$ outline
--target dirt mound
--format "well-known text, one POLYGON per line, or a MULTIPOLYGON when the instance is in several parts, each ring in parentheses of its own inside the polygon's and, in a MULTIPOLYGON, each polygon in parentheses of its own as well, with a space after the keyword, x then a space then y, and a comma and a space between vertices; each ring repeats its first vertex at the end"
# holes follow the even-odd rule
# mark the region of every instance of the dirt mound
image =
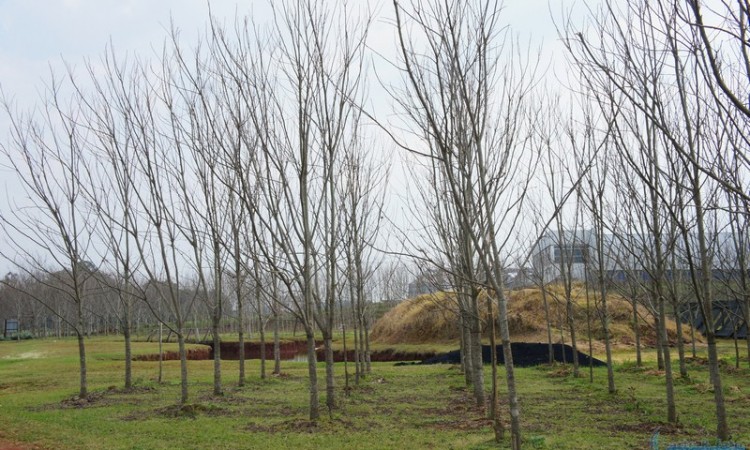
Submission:
POLYGON ((437 292, 433 294, 419 296, 401 302, 381 317, 373 326, 370 337, 375 342, 387 344, 440 342, 444 341, 453 342, 459 340, 459 331, 457 327, 456 317, 458 310, 454 293, 437 292))
MULTIPOLYGON (((374 342, 386 344, 448 342, 458 342, 460 338, 457 316, 458 308, 455 294, 451 292, 441 292, 419 296, 403 301, 388 312, 374 324, 371 335, 374 342)), ((545 310, 541 288, 528 288, 510 291, 508 295, 508 321, 513 342, 547 342, 545 310)), ((582 285, 578 283, 572 291, 574 322, 578 336, 586 336, 589 322, 594 340, 601 341, 604 337, 603 328, 599 313, 600 302, 597 293, 589 290, 587 307, 587 294, 582 285)), ((635 333, 633 327, 633 311, 631 302, 615 293, 609 293, 608 298, 609 324, 613 345, 631 345, 635 343, 635 333)), ((546 295, 554 341, 561 342, 560 329, 564 330, 566 343, 568 339, 565 295, 561 286, 547 286, 546 295)), ((638 305, 639 327, 642 343, 646 345, 655 345, 654 316, 644 305, 638 305)), ((488 330, 487 295, 482 293, 479 300, 485 331, 488 330)), ((667 324, 669 339, 673 344, 677 341, 676 323, 670 319, 667 324)), ((688 325, 683 324, 683 341, 688 342, 690 337, 688 325)))

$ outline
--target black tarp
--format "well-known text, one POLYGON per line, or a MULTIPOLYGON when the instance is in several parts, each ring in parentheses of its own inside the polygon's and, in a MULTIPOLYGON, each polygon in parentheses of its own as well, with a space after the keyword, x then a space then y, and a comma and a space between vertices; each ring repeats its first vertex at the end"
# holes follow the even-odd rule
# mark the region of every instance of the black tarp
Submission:
MULTIPOLYGON (((515 367, 527 367, 549 363, 549 349, 548 344, 540 343, 512 343, 511 350, 515 367)), ((442 363, 455 364, 460 364, 460 349, 450 352, 434 356, 421 362, 421 364, 438 364, 442 363)), ((571 346, 566 345, 554 344, 554 358, 556 362, 563 362, 563 352, 565 352, 565 361, 571 363, 573 359, 573 350, 571 346)), ((594 366, 604 366, 605 363, 595 358, 591 358, 586 354, 579 351, 578 354, 579 364, 582 366, 588 366, 591 359, 594 366)), ((485 363, 489 363, 491 358, 491 347, 488 345, 482 345, 482 358, 485 363)), ((504 357, 502 345, 497 345, 497 358, 499 364, 504 364, 504 357)))

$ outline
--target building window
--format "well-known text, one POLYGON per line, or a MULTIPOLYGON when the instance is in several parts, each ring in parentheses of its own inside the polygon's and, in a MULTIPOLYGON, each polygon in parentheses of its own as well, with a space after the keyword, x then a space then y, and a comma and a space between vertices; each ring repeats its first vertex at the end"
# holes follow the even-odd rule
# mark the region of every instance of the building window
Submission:
MULTIPOLYGON (((566 256, 566 263, 570 262, 580 264, 585 263, 586 261, 587 250, 585 245, 581 244, 574 245, 569 245, 565 246, 566 256)), ((554 262, 560 264, 562 255, 561 247, 554 247, 554 262)))

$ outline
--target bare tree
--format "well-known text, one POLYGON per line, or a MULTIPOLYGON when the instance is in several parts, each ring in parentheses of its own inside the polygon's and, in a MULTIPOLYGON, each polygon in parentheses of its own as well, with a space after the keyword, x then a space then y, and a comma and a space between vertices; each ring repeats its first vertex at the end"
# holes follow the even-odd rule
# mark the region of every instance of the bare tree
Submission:
MULTIPOLYGON (((611 340, 609 324, 610 318, 608 307, 608 289, 611 283, 608 272, 616 258, 612 253, 615 248, 612 240, 605 237, 606 222, 613 223, 609 230, 617 232, 617 221, 608 221, 605 215, 611 212, 617 218, 617 212, 607 211, 606 199, 611 198, 607 191, 607 181, 611 173, 610 156, 611 145, 607 134, 599 135, 596 131, 591 109, 586 108, 580 138, 572 128, 568 132, 571 146, 576 154, 576 165, 582 172, 577 179, 581 180, 579 192, 584 208, 590 216, 592 227, 590 239, 586 239, 582 251, 587 273, 593 267, 599 296, 594 300, 599 306, 598 310, 604 336, 607 370, 608 390, 611 395, 616 392, 612 357, 611 340), (597 170, 586 170, 594 160, 597 170)), ((590 288, 587 281, 587 295, 590 288)))
MULTIPOLYGON (((19 112, 3 93, 2 104, 10 122, 10 142, 0 144, 2 163, 14 173, 30 204, 17 204, 9 214, 0 216, 4 234, 9 237, 5 247, 14 250, 15 256, 3 251, 2 256, 40 283, 50 288, 74 307, 76 313, 70 318, 44 297, 34 297, 69 325, 77 337, 80 375, 79 398, 86 399, 88 395, 87 367, 85 343, 87 328, 85 317, 88 299, 87 284, 97 267, 89 260, 91 246, 96 242, 94 231, 96 217, 85 203, 83 182, 91 177, 88 172, 91 156, 86 148, 90 137, 88 129, 82 122, 82 102, 78 93, 66 86, 52 74, 46 92, 42 95, 40 109, 27 113, 19 112)), ((75 77, 70 70, 68 75, 71 80, 75 77)))
POLYGON ((353 142, 345 156, 345 170, 341 196, 344 200, 342 211, 345 217, 342 233, 344 252, 346 259, 345 279, 349 287, 349 296, 354 316, 355 352, 355 383, 358 383, 361 377, 371 372, 369 340, 369 324, 367 310, 366 286, 372 278, 377 267, 373 255, 373 249, 380 230, 380 224, 383 217, 384 189, 388 174, 383 164, 378 162, 376 158, 365 153, 362 140, 353 142))
POLYGON ((89 79, 94 88, 89 96, 83 96, 87 117, 86 122, 93 136, 91 145, 96 151, 97 169, 86 194, 100 225, 97 230, 102 236, 106 251, 104 264, 111 271, 122 312, 119 316, 125 343, 125 389, 132 389, 132 357, 131 342, 133 309, 137 300, 134 275, 139 269, 133 240, 139 231, 132 229, 140 223, 132 218, 139 213, 135 210, 134 190, 135 170, 134 153, 127 96, 117 94, 127 92, 131 80, 126 72, 127 64, 119 64, 115 56, 114 48, 110 45, 101 61, 105 76, 97 76, 92 66, 88 67, 89 79))
POLYGON ((185 344, 187 319, 192 311, 197 289, 183 289, 186 278, 183 273, 186 263, 183 256, 190 247, 181 237, 182 216, 178 206, 182 197, 175 187, 179 187, 179 174, 180 166, 172 150, 173 143, 168 137, 170 131, 164 129, 160 115, 169 110, 170 92, 169 79, 164 72, 157 78, 144 63, 139 63, 133 69, 127 90, 117 90, 120 101, 126 105, 128 132, 132 138, 136 171, 131 182, 140 188, 134 190, 136 210, 141 213, 136 217, 129 216, 131 223, 129 230, 139 259, 142 263, 138 275, 148 281, 141 286, 142 295, 150 309, 165 326, 177 336, 180 364, 181 384, 180 403, 185 404, 188 400, 188 379, 187 356, 185 344), (166 312, 159 307, 166 304, 166 312))
MULTIPOLYGON (((508 252, 509 233, 501 233, 501 227, 512 228, 519 216, 518 204, 522 203, 529 179, 525 168, 533 168, 538 158, 524 137, 528 131, 524 125, 531 112, 529 103, 534 76, 533 69, 519 60, 511 40, 501 35, 499 3, 491 2, 476 5, 450 1, 437 5, 415 2, 409 10, 403 9, 398 2, 394 3, 405 89, 395 98, 422 142, 419 148, 407 147, 415 154, 435 161, 447 185, 449 198, 458 215, 458 222, 467 233, 477 254, 480 270, 474 282, 487 286, 497 300, 498 318, 504 355, 511 427, 511 445, 515 450, 521 446, 520 412, 507 318, 507 301, 504 290, 504 251, 508 252), (420 39, 426 49, 416 47, 420 39), (500 64, 500 54, 508 58, 500 64)), ((502 436, 502 425, 495 415, 496 439, 502 436)))

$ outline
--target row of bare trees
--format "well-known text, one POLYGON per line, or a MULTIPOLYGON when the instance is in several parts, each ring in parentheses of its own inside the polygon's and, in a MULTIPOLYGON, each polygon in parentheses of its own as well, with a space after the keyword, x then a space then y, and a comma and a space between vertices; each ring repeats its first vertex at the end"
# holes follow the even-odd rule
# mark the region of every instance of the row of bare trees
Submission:
MULTIPOLYGON (((379 229, 387 170, 377 155, 367 152, 367 134, 361 125, 365 77, 365 40, 371 18, 367 11, 333 8, 302 1, 273 5, 274 21, 266 28, 238 19, 233 28, 224 27, 212 18, 204 38, 196 45, 184 45, 175 27, 154 62, 135 57, 123 58, 110 46, 101 61, 87 63, 83 75, 68 67, 63 80, 52 77, 39 109, 25 114, 6 98, 4 104, 12 125, 11 141, 2 146, 4 159, 22 182, 27 197, 1 218, 7 234, 15 236, 5 257, 17 263, 27 277, 65 297, 77 312, 73 317, 51 304, 45 304, 78 335, 80 360, 80 397, 87 397, 85 336, 87 312, 94 294, 88 285, 96 272, 108 273, 105 282, 116 298, 125 344, 127 389, 132 385, 130 342, 134 308, 146 308, 177 338, 181 363, 181 404, 189 401, 186 341, 199 309, 209 315, 214 352, 214 395, 223 393, 220 344, 231 289, 242 350, 249 308, 259 316, 261 342, 265 340, 264 315, 270 312, 276 324, 280 315, 293 315, 307 336, 310 386, 310 419, 319 418, 316 348, 316 334, 321 333, 326 355, 326 405, 330 411, 336 407, 332 340, 342 323, 351 323, 355 338, 355 382, 369 371, 368 297, 378 266, 373 248, 379 229)), ((245 380, 244 355, 241 351, 239 385, 245 380)), ((3 285, 21 290, 30 285, 9 282, 3 285)))
MULTIPOLYGON (((11 120, 11 141, 1 146, 5 162, 17 174, 27 196, 1 218, 6 235, 14 236, 7 256, 70 304, 75 314, 59 315, 79 337, 82 397, 86 397, 85 342, 90 260, 109 274, 125 338, 128 362, 133 312, 144 306, 178 338, 181 360, 181 403, 189 400, 185 340, 198 307, 210 317, 214 348, 214 394, 223 393, 219 338, 230 302, 236 310, 241 350, 248 310, 255 310, 260 325, 290 313, 303 328, 307 341, 310 420, 320 418, 315 336, 321 336, 325 352, 325 404, 330 414, 337 406, 333 350, 334 335, 340 328, 354 336, 356 382, 369 371, 368 290, 378 276, 379 250, 407 255, 448 275, 457 296, 464 372, 478 406, 487 408, 499 440, 503 437, 497 365, 492 351, 491 395, 488 402, 481 348, 483 330, 489 330, 490 346, 502 342, 511 445, 521 449, 521 421, 507 313, 506 283, 508 266, 527 267, 540 253, 544 234, 558 235, 553 270, 532 273, 543 292, 551 357, 553 340, 546 285, 554 280, 564 284, 565 324, 573 351, 573 372, 579 374, 573 293, 574 266, 583 260, 606 347, 608 392, 616 393, 610 341, 608 298, 616 268, 629 277, 635 328, 639 329, 638 303, 652 310, 659 343, 659 364, 664 367, 668 421, 677 421, 671 351, 665 328, 669 315, 676 317, 683 297, 695 301, 706 328, 719 438, 729 438, 712 313, 718 265, 737 276, 725 284, 748 307, 746 257, 748 106, 747 2, 724 0, 708 12, 699 0, 592 4, 585 29, 563 17, 558 31, 568 52, 568 91, 551 94, 537 55, 525 50, 505 26, 500 1, 392 2, 397 54, 390 62, 402 79, 382 85, 392 98, 397 125, 368 107, 368 35, 374 16, 361 6, 292 0, 271 5, 273 19, 263 26, 241 18, 228 28, 211 17, 204 37, 196 46, 183 43, 176 27, 154 61, 120 55, 110 46, 101 61, 86 64, 83 75, 68 67, 62 80, 52 76, 40 107, 26 114, 5 99, 5 108, 11 120), (374 151, 373 127, 387 133, 408 162, 410 226, 385 214, 390 155, 374 151), (589 229, 579 255, 567 235, 580 227, 589 229), (382 239, 386 219, 397 226, 396 238, 382 239), (732 239, 714 245, 728 231, 732 239), (353 320, 344 322, 345 305, 353 320), (491 312, 486 324, 480 310, 491 312)), ((683 344, 679 341, 680 376, 687 376, 683 344)), ((245 382, 244 355, 240 354, 239 385, 245 382)))
MULTIPOLYGON (((718 438, 729 439, 719 369, 713 304, 719 280, 742 302, 745 319, 750 309, 745 290, 747 244, 740 226, 747 214, 747 72, 747 2, 722 1, 709 10, 696 1, 592 3, 586 28, 579 28, 570 18, 561 19, 559 32, 568 51, 571 93, 564 103, 538 89, 534 66, 499 24, 498 3, 414 2, 407 8, 394 1, 403 83, 392 91, 407 130, 418 139, 398 142, 414 159, 415 210, 420 210, 419 237, 405 236, 409 252, 450 274, 458 302, 465 373, 478 405, 485 405, 481 359, 474 357, 482 330, 477 305, 480 291, 487 290, 494 297, 505 356, 513 448, 519 448, 518 409, 510 354, 503 290, 503 271, 513 259, 523 267, 530 258, 513 247, 515 233, 522 233, 533 254, 538 253, 541 234, 558 235, 555 278, 564 285, 567 327, 573 349, 574 375, 579 373, 572 296, 573 264, 585 261, 587 284, 597 289, 593 293, 606 350, 608 391, 616 393, 610 343, 608 297, 616 273, 626 274, 634 289, 634 328, 639 329, 636 297, 654 314, 660 365, 666 371, 667 420, 677 421, 672 363, 666 325, 669 316, 677 320, 680 375, 687 377, 679 311, 684 298, 695 303, 706 330, 711 378, 714 388, 718 438), (579 261, 566 235, 580 227, 589 228, 579 261), (519 217, 537 217, 535 230, 519 230, 519 217)), ((495 412, 495 373, 490 411, 495 412)), ((554 281, 541 275, 541 286, 554 281)))
MULTIPOLYGON (((713 313, 715 286, 716 251, 726 245, 711 246, 722 231, 732 230, 747 213, 747 160, 748 114, 747 2, 724 0, 705 5, 699 0, 657 2, 636 1, 623 4, 607 0, 591 8, 590 22, 582 30, 563 20, 561 30, 584 95, 600 122, 599 130, 605 157, 616 171, 608 182, 607 195, 597 194, 598 199, 609 199, 608 217, 600 220, 636 259, 644 290, 652 299, 658 323, 661 358, 666 375, 667 420, 677 421, 670 352, 665 328, 667 304, 677 298, 675 273, 685 268, 693 297, 706 327, 709 363, 717 418, 717 436, 725 441, 730 436, 724 403, 713 313), (684 257, 677 261, 675 247, 684 251, 684 257)), ((737 265, 747 252, 741 233, 733 233, 735 257, 724 254, 723 262, 732 265, 735 273, 746 273, 746 267, 737 265)), ((685 350, 679 346, 681 361, 685 350)), ((680 374, 687 374, 681 363, 680 374)), ((586 203, 593 204, 590 194, 586 203)))

